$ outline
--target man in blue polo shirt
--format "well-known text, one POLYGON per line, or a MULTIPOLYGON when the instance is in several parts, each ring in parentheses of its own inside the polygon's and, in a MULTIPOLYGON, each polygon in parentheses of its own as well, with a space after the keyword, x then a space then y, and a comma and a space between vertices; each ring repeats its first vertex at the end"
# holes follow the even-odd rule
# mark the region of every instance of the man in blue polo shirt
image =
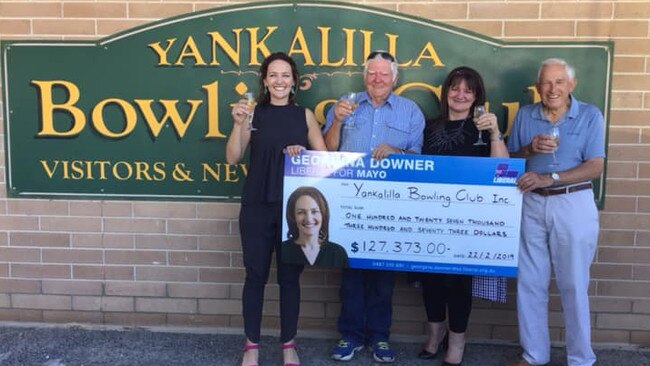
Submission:
MULTIPOLYGON (((420 153, 423 139, 424 117, 417 105, 411 100, 395 95, 392 91, 396 82, 398 73, 396 60, 392 55, 384 51, 373 51, 367 57, 364 72, 364 83, 366 91, 358 94, 354 101, 358 107, 354 111, 354 104, 344 100, 339 100, 327 115, 327 123, 324 129, 326 144, 329 150, 371 153, 373 158, 380 160, 391 154, 408 153, 420 153)), ((332 352, 332 358, 341 361, 348 361, 367 343, 372 347, 373 357, 377 362, 394 362, 394 353, 388 342, 392 320, 392 298, 394 283, 394 272, 388 271, 353 269, 343 269, 340 291, 341 307, 337 325, 342 338, 332 352)))
POLYGON ((540 66, 536 87, 542 102, 525 106, 518 112, 507 144, 512 157, 524 157, 527 161, 527 171, 518 179, 517 186, 524 194, 522 212, 517 301, 520 341, 524 352, 521 359, 507 364, 514 366, 545 365, 550 361, 550 339, 548 329, 548 295, 552 266, 560 293, 566 332, 567 365, 572 366, 592 366, 596 360, 591 344, 589 301, 588 297, 589 271, 595 252, 599 229, 598 214, 594 199, 591 180, 600 176, 604 165, 604 127, 603 116, 596 106, 579 101, 571 94, 577 83, 573 67, 561 59, 547 59, 540 66))

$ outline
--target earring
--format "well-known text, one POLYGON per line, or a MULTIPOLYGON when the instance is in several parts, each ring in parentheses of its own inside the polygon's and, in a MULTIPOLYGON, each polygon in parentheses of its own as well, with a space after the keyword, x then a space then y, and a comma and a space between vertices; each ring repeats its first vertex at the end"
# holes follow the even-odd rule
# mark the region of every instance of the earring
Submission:
POLYGON ((319 236, 318 236, 320 240, 324 240, 326 238, 325 234, 321 229, 319 232, 319 236))
POLYGON ((268 92, 268 87, 266 84, 264 87, 264 93, 267 94, 268 94, 269 90, 268 92))
POLYGON ((295 95, 296 93, 295 85, 292 85, 290 89, 290 93, 295 95))

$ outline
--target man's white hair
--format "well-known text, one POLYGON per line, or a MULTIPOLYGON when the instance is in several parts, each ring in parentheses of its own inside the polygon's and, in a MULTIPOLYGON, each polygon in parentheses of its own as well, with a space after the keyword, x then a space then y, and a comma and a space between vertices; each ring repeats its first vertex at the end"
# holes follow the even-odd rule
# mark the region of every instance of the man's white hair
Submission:
POLYGON ((563 66, 565 70, 567 75, 571 80, 575 79, 576 73, 574 67, 567 62, 563 59, 557 58, 548 58, 542 62, 538 70, 537 81, 539 83, 541 75, 543 69, 548 66, 555 65, 559 65, 563 66))
MULTIPOLYGON (((383 52, 389 54, 391 54, 385 51, 373 51, 378 53, 372 58, 366 60, 364 67, 364 78, 366 74, 367 74, 369 61, 374 60, 385 60, 389 61, 381 55, 381 52, 383 52)), ((391 55, 393 59, 393 61, 391 61, 391 70, 393 74, 393 82, 397 79, 398 73, 398 68, 397 61, 395 57, 391 55)))

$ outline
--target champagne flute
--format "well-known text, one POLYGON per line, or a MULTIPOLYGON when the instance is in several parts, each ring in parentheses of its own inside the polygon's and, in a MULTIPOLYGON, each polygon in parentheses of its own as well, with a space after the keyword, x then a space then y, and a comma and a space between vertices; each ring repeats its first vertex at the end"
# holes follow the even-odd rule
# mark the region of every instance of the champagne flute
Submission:
POLYGON ((552 153, 553 159, 550 165, 555 166, 559 165, 559 162, 557 161, 556 154, 556 150, 557 150, 560 143, 560 131, 558 126, 553 126, 550 131, 550 135, 551 139, 555 142, 555 148, 554 148, 552 153))
POLYGON ((248 125, 247 130, 249 131, 253 131, 257 130, 253 125, 252 120, 253 122, 254 111, 255 101, 254 96, 252 92, 245 92, 244 96, 247 102, 247 105, 251 108, 251 112, 247 115, 247 119, 248 125))
MULTIPOLYGON (((473 114, 473 121, 476 125, 478 122, 479 117, 486 113, 485 106, 483 105, 477 105, 474 107, 473 114)), ((472 145, 477 146, 487 145, 483 140, 482 134, 483 130, 479 130, 479 134, 477 139, 475 143, 472 145)))
POLYGON ((356 100, 357 94, 358 93, 352 92, 346 92, 341 98, 342 100, 346 100, 349 104, 350 103, 352 110, 352 114, 348 115, 344 122, 344 128, 354 128, 355 126, 353 115, 358 105, 356 100))

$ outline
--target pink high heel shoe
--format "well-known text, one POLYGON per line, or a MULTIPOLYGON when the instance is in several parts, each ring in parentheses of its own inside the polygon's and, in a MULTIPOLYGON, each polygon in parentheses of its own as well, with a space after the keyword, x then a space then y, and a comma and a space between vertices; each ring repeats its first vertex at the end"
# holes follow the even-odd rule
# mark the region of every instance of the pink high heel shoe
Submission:
MULTIPOLYGON (((258 350, 259 348, 259 344, 252 343, 246 342, 243 348, 244 353, 245 352, 251 350, 258 350)), ((254 363, 256 364, 244 365, 247 366, 258 366, 258 363, 254 363)))
MULTIPOLYGON (((297 345, 294 340, 289 343, 283 343, 281 346, 282 350, 291 349, 297 349, 297 345)), ((283 366, 300 366, 300 364, 292 363, 284 363, 283 366)))

